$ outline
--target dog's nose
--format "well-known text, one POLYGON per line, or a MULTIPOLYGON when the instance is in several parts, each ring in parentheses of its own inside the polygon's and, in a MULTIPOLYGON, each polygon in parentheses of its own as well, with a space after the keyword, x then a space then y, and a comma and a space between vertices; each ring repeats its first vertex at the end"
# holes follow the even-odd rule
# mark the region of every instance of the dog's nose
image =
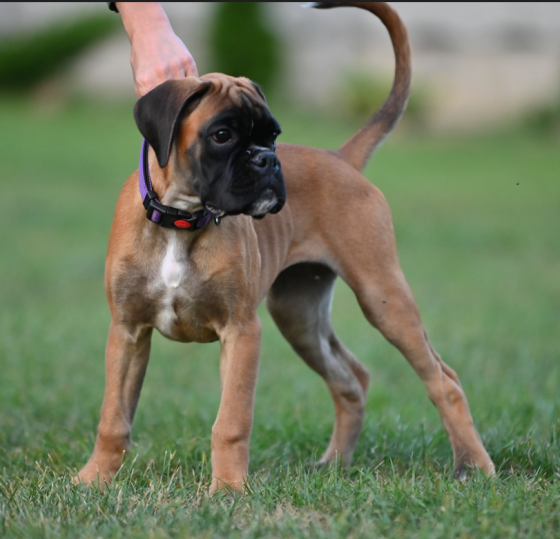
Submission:
POLYGON ((251 164, 257 168, 263 171, 267 169, 273 170, 279 167, 279 162, 277 157, 275 153, 270 151, 264 152, 259 152, 254 155, 251 159, 251 164))

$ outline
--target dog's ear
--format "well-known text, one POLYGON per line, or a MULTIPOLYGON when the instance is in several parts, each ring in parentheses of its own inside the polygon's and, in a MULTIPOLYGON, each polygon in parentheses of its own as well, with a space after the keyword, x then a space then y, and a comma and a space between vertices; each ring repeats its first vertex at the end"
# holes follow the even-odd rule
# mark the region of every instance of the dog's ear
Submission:
POLYGON ((134 109, 134 118, 141 133, 154 150, 160 167, 164 168, 168 162, 171 149, 182 119, 196 108, 204 94, 208 91, 212 83, 208 81, 202 81, 194 76, 179 80, 169 80, 156 87, 136 102, 134 109))
POLYGON ((266 98, 262 89, 260 85, 252 81, 251 82, 251 83, 257 94, 262 98, 266 105, 266 102, 267 104, 266 98))

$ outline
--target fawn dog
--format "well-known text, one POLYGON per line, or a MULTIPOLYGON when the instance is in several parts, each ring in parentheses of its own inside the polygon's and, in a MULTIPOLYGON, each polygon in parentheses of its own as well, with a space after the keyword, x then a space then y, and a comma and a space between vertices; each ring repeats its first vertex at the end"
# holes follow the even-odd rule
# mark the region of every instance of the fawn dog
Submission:
POLYGON ((319 463, 327 463, 337 458, 349 464, 362 428, 369 374, 333 332, 330 316, 334 282, 339 275, 354 292, 367 320, 400 350, 425 385, 430 399, 438 410, 453 449, 455 477, 463 477, 470 466, 492 475, 494 468, 473 423, 466 397, 456 374, 442 360, 431 345, 412 294, 399 265, 390 210, 382 193, 360 174, 367 161, 401 117, 408 100, 411 76, 411 55, 406 29, 395 12, 384 2, 316 2, 314 8, 353 6, 373 13, 383 22, 391 37, 396 59, 394 83, 387 99, 372 119, 337 152, 274 142, 281 129, 271 114, 259 86, 246 79, 214 74, 165 82, 140 99, 135 106, 135 120, 144 138, 139 169, 126 181, 118 200, 108 247, 105 282, 112 318, 106 352, 106 387, 94 452, 74 481, 108 483, 119 469, 124 452, 130 448, 132 425, 149 357, 153 327, 167 338, 183 342, 220 342, 221 405, 212 432, 212 493, 225 486, 242 490, 247 479, 251 430, 260 350, 261 327, 256 308, 263 299, 279 329, 302 359, 326 381, 335 405, 335 422, 332 438, 319 463))

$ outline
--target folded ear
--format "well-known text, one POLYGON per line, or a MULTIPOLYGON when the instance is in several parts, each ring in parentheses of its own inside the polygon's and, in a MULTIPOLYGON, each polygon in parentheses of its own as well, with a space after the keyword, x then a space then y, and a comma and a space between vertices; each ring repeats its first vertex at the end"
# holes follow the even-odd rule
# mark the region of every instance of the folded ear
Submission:
POLYGON ((266 104, 267 103, 266 98, 262 89, 260 85, 252 81, 250 81, 253 87, 257 93, 263 100, 265 103, 266 104))
POLYGON ((182 120, 188 114, 193 111, 212 84, 209 80, 204 82, 194 77, 188 77, 184 79, 166 81, 149 92, 137 101, 134 108, 134 118, 141 133, 155 151, 160 168, 164 168, 168 162, 171 148, 182 120))

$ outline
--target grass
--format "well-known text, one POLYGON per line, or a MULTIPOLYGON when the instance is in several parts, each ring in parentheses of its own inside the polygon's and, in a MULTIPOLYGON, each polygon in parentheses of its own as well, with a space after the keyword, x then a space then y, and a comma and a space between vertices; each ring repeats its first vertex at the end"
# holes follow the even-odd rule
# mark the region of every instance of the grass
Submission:
MULTIPOLYGON (((451 479, 451 451, 437 415, 416 375, 397 352, 366 324, 349 289, 338 283, 333 314, 336 331, 372 373, 365 425, 352 468, 312 472, 307 465, 325 448, 332 427, 333 409, 325 384, 294 355, 262 308, 263 351, 251 448, 251 486, 247 496, 208 496, 210 433, 219 403, 218 345, 179 345, 155 335, 152 357, 135 424, 133 450, 108 494, 71 485, 70 476, 86 461, 92 449, 104 384, 103 352, 109 319, 103 288, 103 262, 113 209, 120 186, 137 165, 140 140, 128 107, 75 104, 54 112, 15 100, 0 101, 0 173, 2 208, 0 212, 0 537, 162 537, 413 537, 417 538, 556 537, 560 526, 560 455, 558 314, 560 310, 559 151, 555 143, 534 140, 518 131, 466 138, 407 137, 396 133, 373 159, 365 174, 384 192, 392 208, 401 260, 434 345, 462 379, 478 429, 500 473, 494 481, 479 477, 462 484, 451 479)), ((276 114, 283 127, 283 140, 335 148, 357 127, 341 121, 280 109, 276 114)))

